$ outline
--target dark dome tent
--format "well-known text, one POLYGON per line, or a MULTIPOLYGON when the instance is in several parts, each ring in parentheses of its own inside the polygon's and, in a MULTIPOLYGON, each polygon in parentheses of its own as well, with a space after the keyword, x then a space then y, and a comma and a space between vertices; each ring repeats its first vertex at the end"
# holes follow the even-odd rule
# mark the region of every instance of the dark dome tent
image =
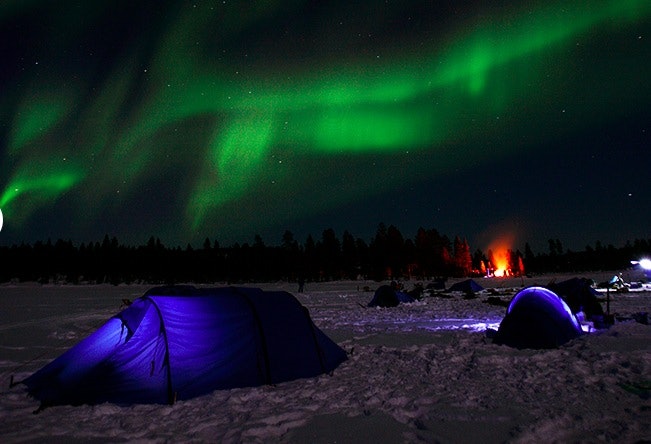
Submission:
POLYGON ((127 308, 110 319, 96 331, 47 365, 23 381, 30 395, 41 401, 41 406, 92 404, 107 402, 119 404, 152 403, 171 403, 205 394, 217 389, 264 385, 314 376, 334 370, 346 357, 346 353, 314 325, 306 309, 288 292, 266 292, 259 289, 235 287, 203 289, 188 287, 154 287, 127 308))
POLYGON ((471 279, 468 279, 454 284, 446 291, 451 292, 462 292, 468 294, 479 292, 485 289, 475 281, 471 279))
POLYGON ((547 287, 562 298, 568 305, 573 313, 584 312, 589 319, 595 316, 603 316, 604 312, 602 307, 597 298, 597 291, 593 288, 591 280, 584 278, 579 278, 575 277, 561 282, 549 284, 547 287))
POLYGON ((389 285, 382 285, 377 289, 368 305, 370 307, 395 307, 402 303, 415 302, 414 298, 406 293, 398 290, 393 286, 389 285))
POLYGON ((544 349, 555 348, 583 334, 580 324, 568 306, 560 297, 550 290, 542 287, 529 287, 522 290, 515 295, 507 309, 507 313, 500 325, 494 340, 496 344, 503 344, 518 348, 544 349))

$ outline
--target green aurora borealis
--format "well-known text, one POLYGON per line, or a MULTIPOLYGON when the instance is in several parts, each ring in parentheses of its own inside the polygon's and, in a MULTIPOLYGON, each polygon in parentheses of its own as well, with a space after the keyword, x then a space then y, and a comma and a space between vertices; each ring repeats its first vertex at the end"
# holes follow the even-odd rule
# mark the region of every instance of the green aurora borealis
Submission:
MULTIPOLYGON (((475 2, 458 2, 445 13, 420 2, 365 2, 353 7, 344 2, 318 8, 311 1, 265 2, 254 7, 236 2, 144 2, 138 9, 127 2, 4 2, 0 9, 3 36, 19 43, 5 59, 12 68, 2 79, 0 150, 0 207, 12 240, 48 237, 95 238, 114 227, 122 237, 158 235, 176 242, 196 241, 206 236, 243 236, 323 215, 324 224, 307 229, 315 233, 329 225, 327 215, 403 186, 421 186, 433 177, 452 179, 460 167, 476 169, 550 145, 563 152, 558 141, 614 119, 626 121, 628 106, 647 114, 651 100, 649 49, 651 4, 648 0, 517 2, 496 2, 490 9, 475 2), (433 17, 412 14, 426 9, 433 17), (57 221, 48 225, 42 220, 52 216, 57 221)), ((436 225, 435 219, 413 221, 418 225, 436 225)), ((487 217, 478 227, 498 222, 487 217)))

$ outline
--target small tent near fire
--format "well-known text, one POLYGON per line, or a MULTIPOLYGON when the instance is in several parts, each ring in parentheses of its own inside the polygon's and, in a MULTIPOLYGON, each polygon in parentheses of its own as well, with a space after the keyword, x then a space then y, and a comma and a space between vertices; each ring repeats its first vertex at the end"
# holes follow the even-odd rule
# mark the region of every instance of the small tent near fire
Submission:
POLYGON ((454 284, 446 291, 451 292, 462 292, 466 294, 473 294, 484 290, 484 288, 475 281, 471 279, 466 279, 468 280, 461 281, 454 284))
POLYGON ((382 285, 376 290, 372 299, 368 304, 369 307, 395 307, 402 303, 415 302, 414 298, 408 294, 399 290, 393 285, 382 285))
POLYGON ((66 404, 96 404, 106 402, 121 404, 150 403, 171 403, 205 394, 217 389, 262 385, 314 376, 331 371, 346 358, 346 353, 314 325, 306 309, 288 292, 266 292, 259 289, 235 287, 203 289, 187 286, 153 288, 124 310, 110 319, 96 331, 47 365, 23 381, 31 395, 41 401, 41 407, 66 404))
POLYGON ((542 349, 555 348, 581 335, 582 331, 580 324, 568 306, 560 297, 550 290, 542 287, 529 287, 522 290, 515 295, 507 309, 507 313, 501 323, 494 339, 495 343, 520 348, 542 349))

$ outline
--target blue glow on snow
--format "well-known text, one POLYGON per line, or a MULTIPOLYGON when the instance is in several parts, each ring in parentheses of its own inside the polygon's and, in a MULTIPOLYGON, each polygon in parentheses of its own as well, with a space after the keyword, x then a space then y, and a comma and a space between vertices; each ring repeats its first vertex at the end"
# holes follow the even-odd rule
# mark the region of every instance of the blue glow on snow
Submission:
POLYGON ((354 326, 361 327, 368 329, 374 327, 379 330, 387 330, 405 332, 405 333, 419 330, 432 331, 443 331, 466 330, 474 332, 483 332, 489 329, 495 330, 499 327, 501 320, 497 319, 455 318, 438 318, 436 319, 404 319, 386 320, 370 319, 353 323, 354 326))

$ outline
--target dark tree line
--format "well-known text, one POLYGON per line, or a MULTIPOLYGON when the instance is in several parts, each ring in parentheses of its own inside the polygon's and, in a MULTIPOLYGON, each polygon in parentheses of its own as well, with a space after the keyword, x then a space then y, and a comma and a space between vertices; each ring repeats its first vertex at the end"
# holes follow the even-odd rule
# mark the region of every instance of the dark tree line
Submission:
MULTIPOLYGON (((476 250, 473 254, 467 240, 457 236, 453 240, 434 229, 420 228, 413 238, 405 238, 397 227, 380 224, 374 237, 367 241, 354 236, 346 230, 340 238, 332 229, 325 229, 319 238, 309 237, 301 244, 289 230, 283 234, 278 245, 267 246, 258 234, 252 242, 223 247, 215 240, 206 239, 201 247, 168 247, 152 236, 144 246, 122 246, 115 237, 105 236, 102 242, 83 243, 77 246, 71 241, 58 240, 0 247, 3 266, 0 270, 0 282, 16 281, 114 283, 168 283, 191 282, 201 283, 226 282, 230 283, 302 279, 312 281, 365 278, 381 280, 386 279, 414 278, 427 280, 435 277, 484 275, 494 265, 493 252, 476 250)), ((599 242, 579 252, 564 250, 559 240, 549 240, 549 252, 535 254, 527 243, 523 254, 518 250, 507 252, 510 274, 568 271, 588 271, 622 269, 629 265, 629 261, 651 251, 651 240, 637 240, 622 247, 604 246, 599 242)))

